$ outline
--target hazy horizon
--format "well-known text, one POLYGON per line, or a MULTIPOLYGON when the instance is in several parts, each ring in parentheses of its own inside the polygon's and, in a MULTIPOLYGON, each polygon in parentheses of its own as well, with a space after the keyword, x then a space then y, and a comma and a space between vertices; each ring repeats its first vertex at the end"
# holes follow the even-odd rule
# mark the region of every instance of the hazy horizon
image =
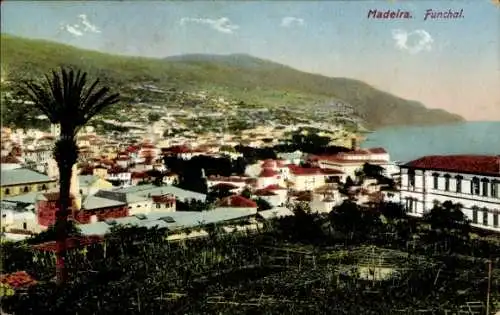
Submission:
POLYGON ((343 77, 359 80, 402 98, 420 102, 429 108, 438 108, 460 115, 469 121, 500 121, 500 61, 498 57, 500 46, 500 9, 486 1, 437 1, 388 3, 384 1, 343 2, 339 1, 315 2, 150 2, 146 5, 135 2, 74 2, 69 5, 59 2, 2 2, 2 33, 29 38, 50 40, 86 49, 121 55, 160 58, 190 54, 204 54, 219 55, 244 54, 286 65, 301 71, 332 77, 343 77), (409 20, 367 20, 367 12, 372 9, 383 10, 409 10, 416 18, 409 20), (430 8, 437 10, 463 10, 465 17, 459 20, 423 20, 424 12, 430 8))

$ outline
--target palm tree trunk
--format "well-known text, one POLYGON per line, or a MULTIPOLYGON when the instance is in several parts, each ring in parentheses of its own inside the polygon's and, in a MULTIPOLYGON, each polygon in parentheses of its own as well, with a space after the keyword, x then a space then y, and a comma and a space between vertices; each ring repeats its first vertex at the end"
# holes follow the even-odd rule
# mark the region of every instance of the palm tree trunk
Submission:
POLYGON ((72 166, 67 163, 62 163, 59 167, 60 176, 59 179, 60 188, 59 199, 59 207, 56 213, 56 231, 57 235, 56 246, 56 281, 59 286, 65 283, 67 279, 66 256, 67 228, 67 223, 70 204, 70 184, 72 173, 72 166))

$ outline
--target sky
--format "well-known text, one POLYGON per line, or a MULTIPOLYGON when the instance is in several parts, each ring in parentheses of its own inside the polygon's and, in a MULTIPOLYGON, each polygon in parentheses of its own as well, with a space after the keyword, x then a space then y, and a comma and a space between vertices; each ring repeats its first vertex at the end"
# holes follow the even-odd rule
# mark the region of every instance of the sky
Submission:
POLYGON ((335 77, 347 77, 362 80, 378 88, 404 98, 419 101, 431 108, 441 108, 461 115, 468 120, 489 120, 500 121, 500 5, 495 6, 492 0, 450 1, 402 0, 384 1, 226 1, 157 1, 91 1, 87 2, 13 1, 2 1, 1 20, 1 32, 26 37, 53 40, 84 48, 125 55, 156 57, 193 53, 225 54, 244 53, 282 63, 304 71, 335 77), (369 10, 394 10, 409 11, 413 19, 367 19, 369 10), (423 19, 427 9, 435 11, 463 10, 463 19, 423 19))

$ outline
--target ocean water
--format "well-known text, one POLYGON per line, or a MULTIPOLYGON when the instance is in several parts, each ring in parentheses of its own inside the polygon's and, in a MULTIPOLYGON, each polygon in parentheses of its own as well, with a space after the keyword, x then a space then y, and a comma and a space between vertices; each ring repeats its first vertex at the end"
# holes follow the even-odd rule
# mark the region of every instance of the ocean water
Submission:
POLYGON ((428 126, 394 127, 377 130, 369 134, 366 139, 361 145, 362 148, 379 147, 384 147, 390 154, 392 160, 396 161, 407 162, 426 155, 467 154, 477 154, 500 155, 500 122, 464 122, 455 124, 432 126, 428 126))

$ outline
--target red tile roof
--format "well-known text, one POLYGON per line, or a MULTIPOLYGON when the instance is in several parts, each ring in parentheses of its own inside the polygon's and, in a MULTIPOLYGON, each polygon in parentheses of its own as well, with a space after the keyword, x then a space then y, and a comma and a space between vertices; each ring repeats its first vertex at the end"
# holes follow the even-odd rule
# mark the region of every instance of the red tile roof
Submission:
POLYGON ((257 208, 257 206, 256 202, 239 195, 234 195, 225 198, 221 200, 218 204, 218 206, 223 207, 236 207, 253 208, 257 208))
POLYGON ((286 160, 280 159, 278 159, 277 162, 277 166, 281 168, 284 167, 286 167, 287 163, 286 160))
POLYGON ((141 179, 146 178, 148 177, 146 173, 144 172, 134 172, 131 174, 131 178, 136 179, 141 179))
POLYGON ((384 148, 378 147, 376 148, 372 148, 368 149, 371 153, 376 154, 386 154, 387 152, 384 148))
POLYGON ((184 145, 178 145, 176 146, 172 146, 168 148, 162 149, 163 152, 168 152, 176 154, 185 153, 190 153, 191 151, 191 150, 188 146, 184 145))
POLYGON ((317 175, 322 174, 322 170, 319 168, 311 167, 307 167, 307 168, 294 165, 289 165, 290 172, 296 176, 304 176, 317 175))
POLYGON ((230 190, 238 188, 239 187, 229 183, 219 183, 217 184, 212 186, 211 188, 222 189, 226 189, 230 190))
POLYGON ((277 194, 269 190, 265 189, 261 189, 256 191, 255 192, 254 194, 258 196, 276 196, 277 194))
POLYGON ((259 177, 274 177, 278 175, 279 175, 279 173, 270 168, 265 168, 260 172, 259 177))
POLYGON ((264 168, 272 168, 276 167, 276 163, 275 161, 271 159, 268 159, 264 161, 261 166, 264 168))
POLYGON ((288 189, 280 186, 281 185, 274 184, 272 185, 270 185, 264 188, 266 190, 272 190, 270 191, 277 190, 286 190, 288 189))
POLYGON ((493 175, 500 176, 500 156, 470 155, 449 155, 439 156, 435 156, 426 156, 410 162, 406 163, 405 166, 413 168, 436 170, 463 173, 468 173, 486 175, 493 175))
POLYGON ((128 147, 127 147, 126 151, 132 153, 136 152, 140 149, 136 146, 130 146, 128 147))

